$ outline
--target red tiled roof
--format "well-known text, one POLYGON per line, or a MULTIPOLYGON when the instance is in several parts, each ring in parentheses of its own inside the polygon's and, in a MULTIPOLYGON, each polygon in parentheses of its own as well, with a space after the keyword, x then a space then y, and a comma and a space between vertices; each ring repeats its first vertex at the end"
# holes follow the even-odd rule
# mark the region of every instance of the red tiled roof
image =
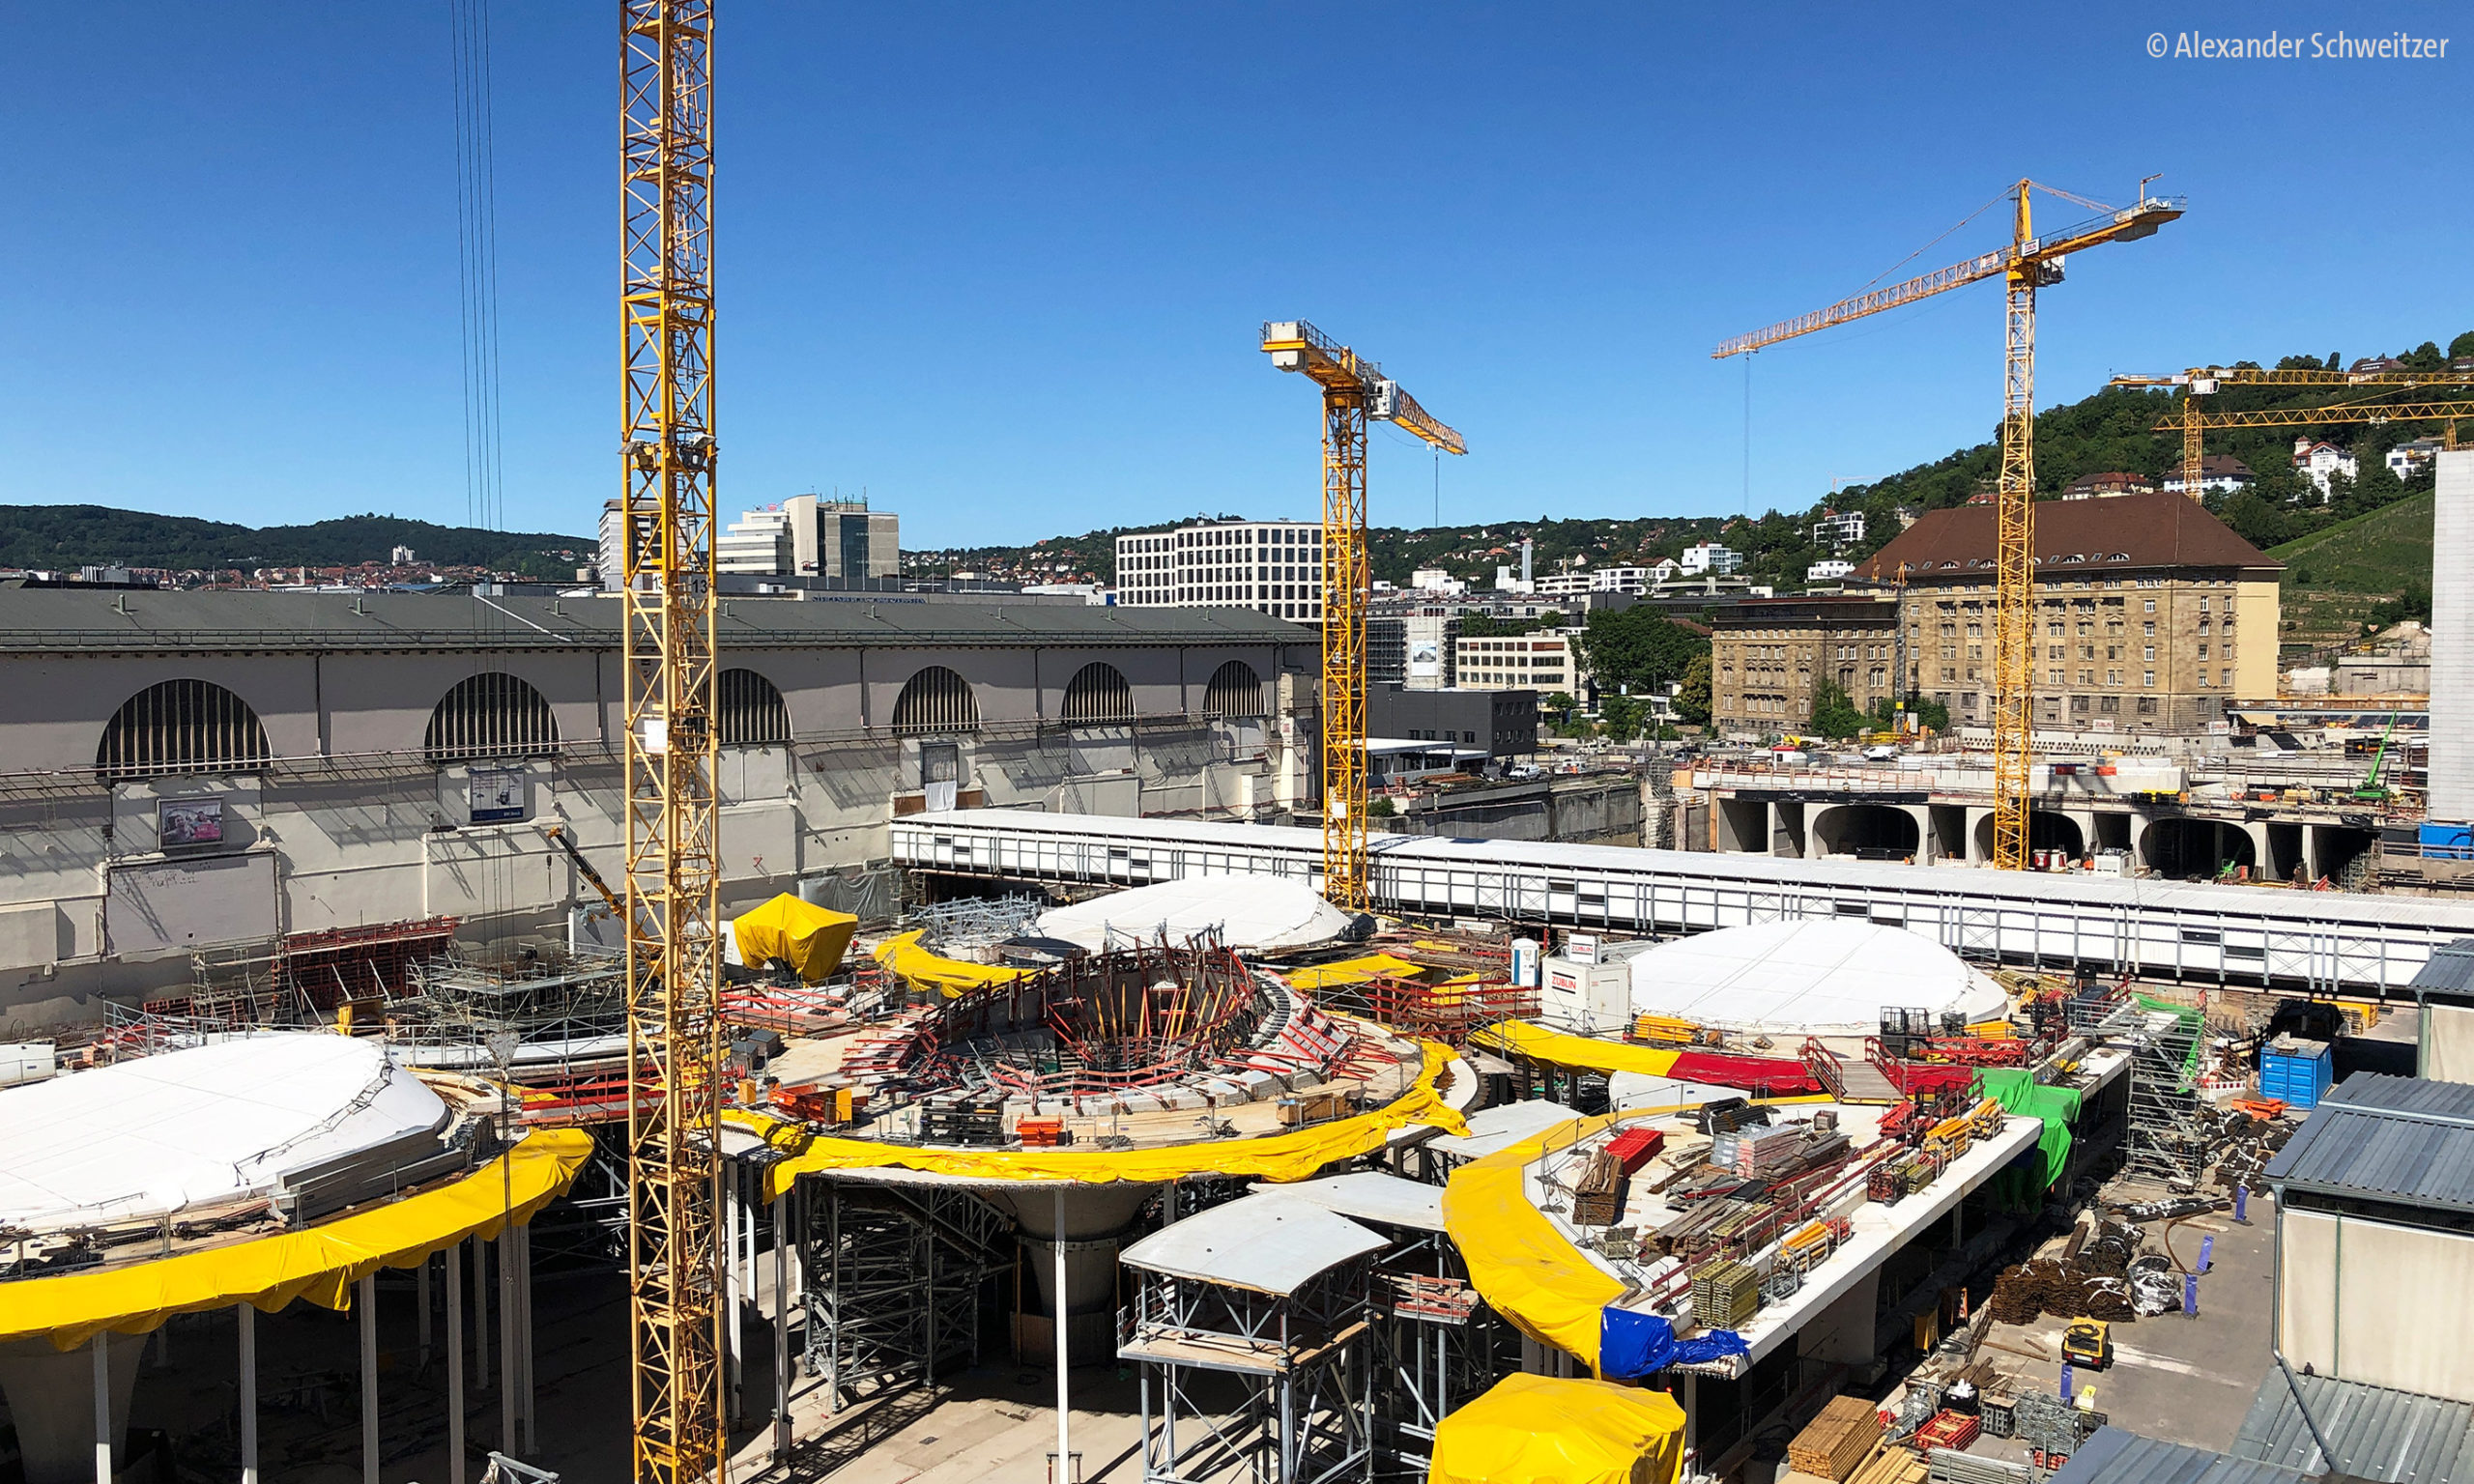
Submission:
MULTIPOLYGON (((2110 572, 2175 567, 2279 569, 2283 566, 2257 549, 2198 503, 2179 494, 2154 493, 2093 500, 2038 502, 2035 507, 2035 544, 2039 577, 2094 576, 2110 572)), ((1895 581, 1902 561, 1907 564, 1909 582, 1990 572, 1996 540, 1995 508, 1973 504, 1929 512, 1860 566, 1855 576, 1869 581, 1895 581)))

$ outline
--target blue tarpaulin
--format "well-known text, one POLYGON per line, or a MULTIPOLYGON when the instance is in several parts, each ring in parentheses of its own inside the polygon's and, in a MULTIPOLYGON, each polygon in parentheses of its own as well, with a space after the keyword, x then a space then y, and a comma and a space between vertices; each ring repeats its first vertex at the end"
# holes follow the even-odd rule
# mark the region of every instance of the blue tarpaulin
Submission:
POLYGON ((1727 1356, 1748 1355, 1748 1346, 1732 1330, 1711 1330, 1687 1340, 1678 1341, 1672 1324, 1665 1318, 1608 1305, 1601 1313, 1599 1373, 1608 1380, 1627 1380, 1653 1374, 1677 1364, 1708 1363, 1727 1356))

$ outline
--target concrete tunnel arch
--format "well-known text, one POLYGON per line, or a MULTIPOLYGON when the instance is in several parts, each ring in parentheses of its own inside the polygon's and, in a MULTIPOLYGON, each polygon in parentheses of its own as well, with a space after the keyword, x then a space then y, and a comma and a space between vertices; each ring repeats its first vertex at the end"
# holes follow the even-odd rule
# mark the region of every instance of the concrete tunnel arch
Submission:
MULTIPOLYGON (((2058 849, 2064 852, 2075 862, 2087 853, 2085 835, 2079 823, 2066 814, 2041 810, 2030 810, 2028 821, 2028 847, 2030 851, 2058 849)), ((1973 832, 1975 848, 1979 859, 1991 859, 1994 848, 1994 813, 1988 809, 1976 822, 1973 832)))
POLYGON ((1896 805, 1854 803, 1829 807, 1815 813, 1810 827, 1819 855, 1847 856, 1872 860, 1921 860, 1922 830, 1913 813, 1896 805))
POLYGON ((2229 864, 2256 868, 2258 864, 2251 834, 2241 822, 2171 814, 2153 821, 2140 834, 2139 856, 2142 864, 2161 875, 2176 878, 2211 878, 2229 864))

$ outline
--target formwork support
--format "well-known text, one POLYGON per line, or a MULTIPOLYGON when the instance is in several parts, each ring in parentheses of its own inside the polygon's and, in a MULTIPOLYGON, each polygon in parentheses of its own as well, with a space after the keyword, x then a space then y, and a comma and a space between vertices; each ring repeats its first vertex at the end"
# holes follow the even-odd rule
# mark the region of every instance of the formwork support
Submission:
POLYGON ((1270 1296, 1140 1270, 1135 1306, 1121 1315, 1119 1358, 1138 1363, 1142 1443, 1141 1484, 1198 1484, 1238 1474, 1267 1484, 1318 1484, 1371 1478, 1375 1463, 1375 1368, 1368 1324, 1368 1272, 1364 1261, 1353 1260, 1324 1273, 1290 1296, 1270 1296), (1196 1371, 1230 1378, 1246 1389, 1242 1405, 1230 1410, 1223 1397, 1197 1395, 1196 1371))
POLYGON ((803 1182, 807 1214, 802 1259, 807 1275, 803 1370, 824 1380, 829 1412, 908 1385, 934 1384, 940 1360, 968 1358, 979 1351, 978 1300, 980 1285, 1014 1263, 1013 1219, 965 1189, 875 1185, 827 1178, 803 1182))

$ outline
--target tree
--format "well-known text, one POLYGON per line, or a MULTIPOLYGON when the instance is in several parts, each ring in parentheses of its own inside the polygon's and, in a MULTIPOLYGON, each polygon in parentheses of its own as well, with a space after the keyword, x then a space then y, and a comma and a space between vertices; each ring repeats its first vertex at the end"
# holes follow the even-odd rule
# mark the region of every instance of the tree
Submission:
POLYGON ((1397 810, 1394 800, 1387 796, 1376 796, 1368 801, 1366 813, 1369 817, 1378 818, 1391 818, 1396 815, 1397 810))
POLYGON ((1950 726, 1946 704, 1937 700, 1912 696, 1908 703, 1909 713, 1916 717, 1918 725, 1937 732, 1946 731, 1950 726))
POLYGON ((1607 738, 1617 742, 1628 742, 1640 735, 1645 716, 1645 706, 1638 699, 1624 694, 1605 698, 1600 706, 1600 715, 1607 738))
POLYGON ((1712 669, 1711 655, 1705 651, 1689 662, 1682 678, 1682 686, 1673 702, 1677 715, 1685 722, 1698 725, 1707 723, 1711 718, 1712 669))
POLYGON ((1459 617, 1458 638, 1490 638, 1507 636, 1512 632, 1511 626, 1492 615, 1472 610, 1464 613, 1459 617))
POLYGON ((1541 699, 1540 705, 1554 723, 1560 726, 1568 721, 1577 704, 1576 699, 1568 693, 1556 690, 1541 699))
POLYGON ((2474 329, 2458 335, 2450 342, 2447 353, 2450 360, 2464 357, 2474 356, 2474 329))
POLYGON ((1710 639, 1675 622, 1648 606, 1637 606, 1620 613, 1601 611, 1591 614, 1579 641, 1582 656, 1602 689, 1645 695, 1664 690, 1669 684, 1683 679, 1692 660, 1710 653, 1710 639))
POLYGON ((1816 685, 1809 729, 1833 740, 1844 740, 1853 737, 1864 729, 1864 716, 1854 704, 1847 692, 1832 682, 1825 680, 1816 685))

